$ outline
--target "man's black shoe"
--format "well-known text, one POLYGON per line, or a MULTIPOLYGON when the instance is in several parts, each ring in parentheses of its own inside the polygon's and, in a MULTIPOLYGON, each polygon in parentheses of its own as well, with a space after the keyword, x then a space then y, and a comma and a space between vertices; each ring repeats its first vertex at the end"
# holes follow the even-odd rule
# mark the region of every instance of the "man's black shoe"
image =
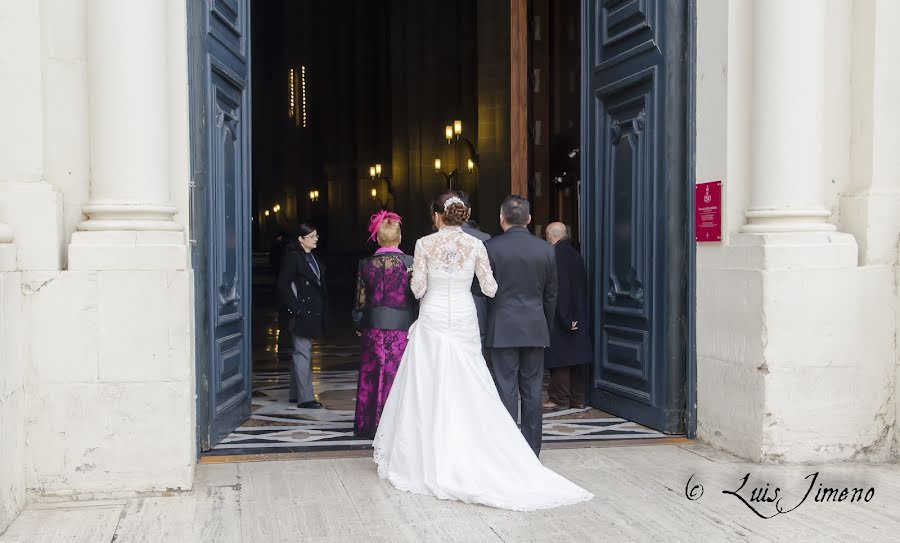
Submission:
POLYGON ((324 408, 323 404, 317 401, 310 401, 308 402, 298 403, 297 406, 298 408, 309 409, 320 409, 324 408))

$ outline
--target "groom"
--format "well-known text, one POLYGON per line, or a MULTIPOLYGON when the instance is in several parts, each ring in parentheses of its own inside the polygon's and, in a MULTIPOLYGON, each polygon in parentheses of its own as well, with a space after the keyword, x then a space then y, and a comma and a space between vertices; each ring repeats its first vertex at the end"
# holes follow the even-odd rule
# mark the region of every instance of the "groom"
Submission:
POLYGON ((496 280, 499 288, 489 307, 486 337, 486 346, 491 349, 495 383, 502 401, 515 421, 519 407, 517 395, 521 397, 521 432, 537 456, 541 450, 542 418, 541 396, 543 375, 544 348, 549 346, 549 330, 553 320, 557 295, 557 269, 552 246, 529 232, 526 227, 531 221, 529 202, 521 196, 510 195, 501 204, 500 223, 504 233, 485 242, 496 280))

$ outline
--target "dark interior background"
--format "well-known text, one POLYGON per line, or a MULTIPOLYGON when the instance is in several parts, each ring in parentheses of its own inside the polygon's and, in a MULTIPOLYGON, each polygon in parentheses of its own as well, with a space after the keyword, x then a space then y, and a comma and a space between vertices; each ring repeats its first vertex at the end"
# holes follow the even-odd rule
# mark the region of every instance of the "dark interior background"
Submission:
MULTIPOLYGON (((511 186, 510 145, 510 4, 508 0, 254 0, 251 4, 253 243, 256 284, 272 284, 262 266, 279 230, 291 231, 300 221, 312 221, 320 233, 319 252, 329 268, 330 292, 334 294, 332 315, 344 320, 351 304, 357 259, 374 251, 366 229, 370 215, 384 206, 404 217, 402 250, 412 254, 415 240, 432 231, 428 207, 433 197, 448 187, 446 178, 434 171, 434 159, 440 158, 444 172, 458 171, 453 186, 472 195, 474 218, 487 233, 499 235, 498 208, 511 186), (466 171, 470 152, 460 141, 448 146, 443 127, 461 119, 464 137, 472 141, 480 162, 473 172, 466 171), (371 181, 368 167, 380 162, 385 180, 371 181), (291 116, 291 69, 294 73, 294 112, 291 116), (318 201, 310 199, 310 191, 318 191, 318 201)), ((579 155, 568 156, 578 145, 580 133, 580 4, 578 0, 529 0, 528 35, 528 118, 528 195, 533 207, 533 229, 538 236, 551 220, 567 222, 577 245, 579 155)), ((272 301, 255 289, 256 300, 269 307, 272 301)))
MULTIPOLYGON (((258 0, 252 3, 253 133, 254 251, 266 251, 279 228, 311 219, 320 228, 320 251, 330 257, 356 256, 373 248, 366 244, 368 217, 384 205, 404 216, 404 249, 411 251, 415 239, 432 231, 427 205, 448 183, 434 170, 434 158, 441 158, 443 171, 459 170, 456 186, 472 194, 476 220, 490 233, 498 233, 497 210, 509 187, 509 41, 508 2, 464 0, 425 2, 414 0, 373 0, 362 2, 319 0, 258 0), (289 117, 289 70, 301 71, 305 66, 306 126, 289 117), (456 119, 463 121, 463 135, 473 142, 480 156, 480 167, 473 172, 465 171, 469 152, 462 143, 446 144, 444 126, 456 119), (371 182, 369 165, 382 163, 384 177, 389 178, 393 199, 387 202, 387 181, 371 182), (319 202, 310 201, 309 191, 319 190, 319 202), (378 190, 378 201, 371 197, 371 188, 378 190)), ((302 96, 297 91, 294 104, 302 108, 302 96)))

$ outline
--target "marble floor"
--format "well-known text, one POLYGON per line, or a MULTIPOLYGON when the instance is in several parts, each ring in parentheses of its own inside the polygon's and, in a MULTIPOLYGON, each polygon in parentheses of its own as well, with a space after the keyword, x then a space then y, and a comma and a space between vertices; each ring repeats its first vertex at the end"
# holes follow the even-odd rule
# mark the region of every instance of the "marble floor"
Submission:
MULTIPOLYGON (((198 466, 193 491, 106 501, 32 503, 0 537, 0 543, 250 543, 311 542, 321 543, 452 542, 734 542, 900 542, 900 470, 897 465, 841 465, 797 466, 751 464, 701 444, 691 444, 546 450, 540 457, 545 464, 597 495, 591 502, 544 511, 518 513, 401 492, 377 477, 374 463, 368 458, 320 459, 297 461, 224 463, 198 466), (749 500, 752 488, 780 487, 783 509, 797 508, 769 519, 759 518, 743 502, 722 490, 736 490, 746 475, 749 485, 740 494, 749 500), (818 482, 830 487, 874 488, 870 502, 802 501, 812 473, 818 473, 818 482)), ((765 516, 774 513, 773 503, 755 505, 765 516)))
MULTIPOLYGON (((354 437, 353 424, 357 379, 358 345, 324 340, 314 345, 312 360, 314 389, 318 400, 325 405, 326 409, 301 409, 288 401, 288 385, 287 356, 277 346, 278 333, 272 329, 276 341, 269 341, 269 350, 259 355, 253 382, 252 417, 204 456, 222 456, 371 450, 372 440, 354 437)), ((606 441, 667 439, 672 437, 589 407, 580 409, 566 409, 544 412, 543 439, 546 445, 590 445, 606 441)))

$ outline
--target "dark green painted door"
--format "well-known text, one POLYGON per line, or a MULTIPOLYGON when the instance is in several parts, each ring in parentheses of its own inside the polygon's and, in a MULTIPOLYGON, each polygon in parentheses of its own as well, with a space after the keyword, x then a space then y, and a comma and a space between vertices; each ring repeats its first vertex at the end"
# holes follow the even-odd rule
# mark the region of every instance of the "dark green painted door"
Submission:
POLYGON ((251 321, 250 158, 249 0, 198 0, 188 2, 191 104, 192 190, 191 240, 195 281, 198 390, 198 440, 202 451, 212 447, 250 416, 251 390, 251 321))
POLYGON ((687 321, 688 271, 688 173, 688 10, 687 0, 587 0, 582 3, 583 104, 582 207, 583 247, 588 264, 592 299, 595 354, 590 403, 609 412, 668 433, 684 432, 688 329, 687 321))

